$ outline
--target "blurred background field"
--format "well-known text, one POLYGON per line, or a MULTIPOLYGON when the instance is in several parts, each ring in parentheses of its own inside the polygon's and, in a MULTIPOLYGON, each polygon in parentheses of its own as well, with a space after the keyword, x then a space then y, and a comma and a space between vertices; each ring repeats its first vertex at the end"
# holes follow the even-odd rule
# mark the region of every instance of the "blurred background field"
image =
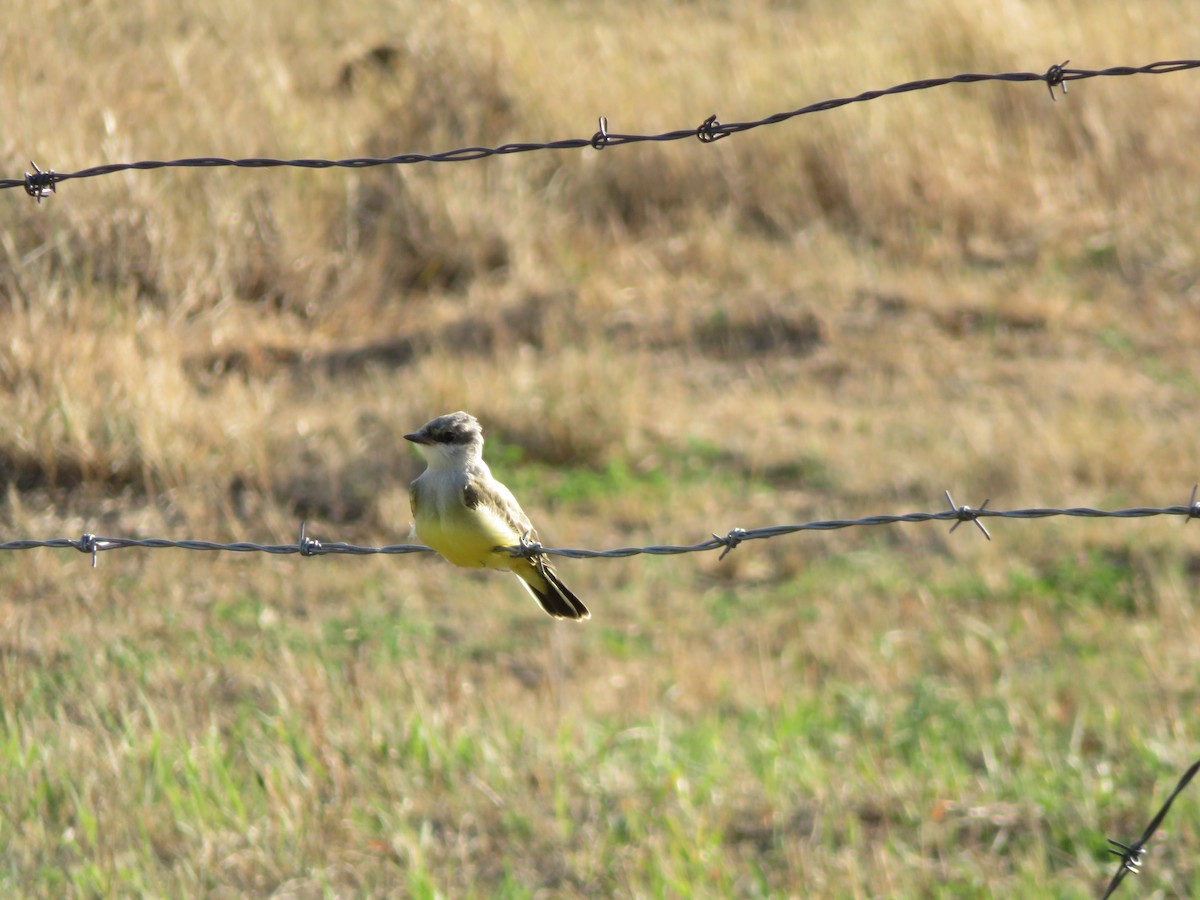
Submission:
MULTIPOLYGON (((438 413, 467 408, 483 421, 494 471, 522 500, 548 545, 593 548, 698 541, 731 528, 940 508, 942 491, 997 507, 1182 504, 1198 474, 1200 286, 1197 74, 1080 81, 1054 104, 1042 84, 957 86, 878 100, 721 140, 525 155, 464 164, 347 171, 167 170, 71 181, 39 206, 15 190, 0 198, 0 538, 105 535, 289 542, 303 517, 318 539, 390 544, 408 539, 407 485, 420 466, 401 436, 438 413)), ((796 536, 744 545, 731 554, 561 563, 558 570, 594 612, 586 626, 552 623, 509 577, 458 570, 430 557, 288 559, 131 550, 87 560, 54 550, 0 554, 0 880, 5 896, 1094 896, 1114 868, 1103 837, 1135 837, 1197 751, 1200 529, 1157 520, 989 522, 995 540, 933 524, 796 536)), ((615 132, 652 132, 759 116, 926 76, 1124 65, 1195 56, 1200 24, 1186 2, 932 2, 351 4, 18 3, 9 22, 40 22, 35 35, 9 29, 0 62, 5 172, 192 156, 352 157, 588 136, 604 114, 615 132)), ((1200 797, 1184 793, 1157 838, 1135 893, 1200 894, 1200 797)))

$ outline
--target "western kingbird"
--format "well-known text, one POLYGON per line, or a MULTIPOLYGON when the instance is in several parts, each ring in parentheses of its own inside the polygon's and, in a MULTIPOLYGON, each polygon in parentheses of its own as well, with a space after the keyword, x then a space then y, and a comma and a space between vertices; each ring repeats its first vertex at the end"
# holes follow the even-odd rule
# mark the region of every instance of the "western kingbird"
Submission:
POLYGON ((482 457, 484 441, 477 419, 461 410, 435 418, 404 438, 415 443, 428 464, 426 469, 410 486, 410 501, 417 537, 451 563, 464 567, 508 570, 517 575, 545 612, 555 618, 581 620, 591 617, 587 608, 559 579, 543 553, 530 558, 512 556, 503 548, 519 546, 526 535, 531 540, 537 539, 529 520, 508 488, 494 478, 482 457))

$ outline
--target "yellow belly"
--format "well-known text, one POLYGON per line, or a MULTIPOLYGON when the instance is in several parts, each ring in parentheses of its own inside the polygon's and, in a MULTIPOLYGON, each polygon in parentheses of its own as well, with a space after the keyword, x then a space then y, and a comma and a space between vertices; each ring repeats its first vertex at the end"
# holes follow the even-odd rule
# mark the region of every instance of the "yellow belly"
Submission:
POLYGON ((482 506, 474 510, 455 505, 442 515, 422 514, 415 523, 418 538, 453 564, 464 567, 486 567, 508 569, 512 568, 512 558, 505 553, 496 553, 495 547, 517 545, 520 538, 497 516, 482 506))

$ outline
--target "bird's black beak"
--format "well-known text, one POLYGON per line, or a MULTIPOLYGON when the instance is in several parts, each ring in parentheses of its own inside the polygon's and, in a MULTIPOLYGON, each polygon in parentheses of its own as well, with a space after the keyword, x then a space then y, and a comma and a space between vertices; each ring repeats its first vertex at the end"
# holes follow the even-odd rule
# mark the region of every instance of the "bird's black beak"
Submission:
POLYGON ((418 444, 429 444, 433 442, 420 432, 417 432, 404 435, 405 439, 418 444))

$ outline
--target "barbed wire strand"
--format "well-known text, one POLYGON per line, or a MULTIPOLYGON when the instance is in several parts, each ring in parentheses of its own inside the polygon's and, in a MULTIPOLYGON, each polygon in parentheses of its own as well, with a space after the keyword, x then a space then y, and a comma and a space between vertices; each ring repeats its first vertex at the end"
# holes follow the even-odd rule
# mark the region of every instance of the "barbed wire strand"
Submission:
MULTIPOLYGON (((976 508, 955 503, 949 491, 944 492, 950 508, 937 512, 917 512, 894 515, 877 515, 854 519, 819 520, 800 524, 776 525, 750 529, 734 527, 723 535, 713 533, 711 539, 688 545, 653 545, 602 550, 550 548, 524 536, 519 545, 505 549, 515 556, 550 555, 576 559, 623 558, 641 555, 667 556, 721 550, 720 560, 745 541, 770 539, 806 531, 829 531, 855 527, 866 527, 937 521, 952 521, 951 534, 962 523, 971 522, 991 541, 991 535, 979 519, 986 518, 1029 520, 1057 517, 1125 519, 1170 516, 1182 517, 1187 522, 1200 516, 1199 486, 1194 484, 1188 504, 1163 507, 1138 507, 1110 510, 1087 507, 1055 508, 1042 507, 1006 510, 987 509, 988 499, 976 508)), ((426 546, 415 544, 398 544, 376 547, 337 542, 322 542, 307 535, 306 524, 302 523, 298 539, 295 544, 224 543, 213 541, 184 539, 104 537, 85 532, 80 538, 22 539, 0 542, 0 551, 40 549, 73 549, 91 555, 94 568, 98 553, 135 547, 147 549, 177 549, 207 552, 259 552, 278 555, 298 554, 306 557, 328 555, 397 555, 435 552, 426 546)))
POLYGON ((1120 864, 1101 900, 1110 898, 1128 874, 1138 874, 1142 863, 1141 856, 1144 850, 1144 846, 1162 823, 1175 800, 1194 778, 1200 769, 1200 760, 1196 760, 1180 779, 1176 787, 1136 841, 1130 846, 1111 838, 1107 839, 1110 845, 1109 852, 1121 858, 1120 864))
POLYGON ((1200 68, 1200 60, 1166 60, 1139 66, 1120 66, 1097 70, 1066 68, 1068 60, 1049 67, 1045 73, 1019 72, 995 74, 964 73, 952 76, 917 80, 880 90, 866 91, 850 97, 823 100, 791 111, 781 112, 754 121, 721 123, 714 114, 698 126, 651 135, 613 133, 609 131, 607 118, 600 117, 598 131, 590 137, 541 142, 508 143, 494 147, 468 147, 432 154, 408 153, 387 157, 362 157, 342 159, 299 159, 199 157, 166 161, 158 160, 107 164, 67 173, 43 170, 31 161, 34 171, 25 173, 23 178, 0 179, 0 190, 21 187, 39 203, 56 192, 56 185, 69 180, 94 177, 123 171, 168 168, 204 168, 227 167, 256 168, 290 167, 320 169, 339 167, 356 169, 376 166, 427 163, 467 162, 494 156, 540 151, 592 148, 598 150, 632 143, 676 141, 695 138, 706 144, 746 131, 783 122, 800 116, 829 110, 886 96, 930 89, 948 85, 996 81, 1045 83, 1053 101, 1056 86, 1066 95, 1068 82, 1099 77, 1166 74, 1200 68))

